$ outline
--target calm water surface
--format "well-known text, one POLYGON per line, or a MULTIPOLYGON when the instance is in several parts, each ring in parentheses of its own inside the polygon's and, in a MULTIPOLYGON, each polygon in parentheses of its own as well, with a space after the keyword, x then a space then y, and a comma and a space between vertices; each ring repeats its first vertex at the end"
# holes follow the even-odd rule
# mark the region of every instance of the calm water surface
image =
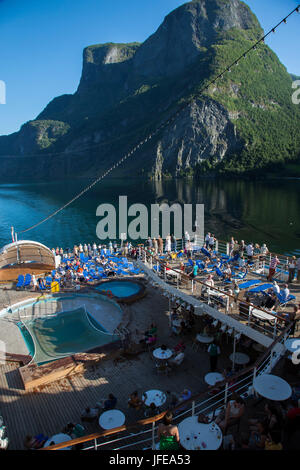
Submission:
MULTIPOLYGON (((128 179, 106 179, 53 219, 19 237, 39 241, 52 248, 58 246, 70 247, 79 242, 99 242, 96 235, 96 226, 100 218, 96 216, 96 209, 100 203, 112 203, 117 209, 119 195, 126 195, 128 199, 128 206, 135 203, 144 203, 148 208, 150 214, 150 204, 166 202, 170 204, 174 203, 205 204, 205 231, 210 230, 219 238, 225 240, 232 236, 249 241, 261 243, 266 242, 269 249, 279 253, 300 254, 300 180, 251 181, 239 180, 204 180, 198 183, 183 180, 156 182, 128 179)), ((88 180, 66 180, 57 182, 27 182, 15 184, 0 183, 0 246, 11 241, 10 227, 13 225, 18 232, 34 224, 68 201, 87 184, 88 180)))

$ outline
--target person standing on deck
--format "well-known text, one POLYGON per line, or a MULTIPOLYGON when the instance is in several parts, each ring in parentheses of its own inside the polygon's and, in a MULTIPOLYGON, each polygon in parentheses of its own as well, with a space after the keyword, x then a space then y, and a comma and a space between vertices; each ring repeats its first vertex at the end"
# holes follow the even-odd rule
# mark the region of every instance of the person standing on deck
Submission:
POLYGON ((252 260, 254 252, 253 244, 251 243, 249 243, 246 248, 247 258, 248 258, 247 260, 248 262, 252 262, 252 260))
POLYGON ((212 233, 208 232, 205 237, 205 247, 207 250, 209 246, 209 242, 211 235, 211 234, 212 233))
POLYGON ((268 281, 272 281, 273 277, 275 274, 277 265, 280 264, 279 260, 276 254, 271 260, 269 268, 269 273, 267 279, 268 281))
POLYGON ((159 236, 157 242, 158 240, 158 251, 160 255, 163 253, 163 238, 162 240, 161 236, 159 236))
POLYGON ((300 283, 300 256, 297 260, 296 264, 297 272, 297 283, 300 283))
POLYGON ((288 269, 289 273, 288 283, 292 283, 295 275, 296 267, 296 258, 294 255, 290 260, 288 265, 288 269))
POLYGON ((210 368, 211 372, 215 372, 217 368, 217 365, 218 357, 220 354, 221 353, 220 348, 217 343, 218 342, 214 341, 209 345, 208 350, 210 361, 210 368))
POLYGON ((184 234, 185 242, 185 249, 187 245, 190 240, 190 236, 188 232, 189 231, 185 231, 185 236, 184 234))

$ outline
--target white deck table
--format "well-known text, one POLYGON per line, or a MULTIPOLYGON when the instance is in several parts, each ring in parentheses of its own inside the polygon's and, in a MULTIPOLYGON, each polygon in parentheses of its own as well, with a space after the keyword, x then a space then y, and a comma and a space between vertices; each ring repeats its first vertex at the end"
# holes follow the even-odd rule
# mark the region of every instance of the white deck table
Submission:
MULTIPOLYGON (((60 433, 53 436, 47 440, 43 447, 47 447, 50 446, 51 441, 55 443, 51 445, 58 444, 68 441, 72 439, 68 434, 60 433)), ((71 447, 66 447, 62 449, 59 450, 71 450, 71 447)))
POLYGON ((289 384, 283 379, 277 376, 270 374, 263 374, 256 377, 253 382, 253 387, 256 392, 263 397, 275 401, 283 401, 288 399, 292 395, 292 390, 289 384))
POLYGON ((172 350, 168 349, 164 350, 160 348, 158 348, 153 351, 153 355, 156 359, 163 360, 167 360, 171 358, 173 353, 172 354, 172 350))
POLYGON ((211 372, 207 374, 206 374, 204 378, 205 382, 209 385, 210 385, 214 386, 217 382, 221 382, 221 381, 225 380, 222 374, 215 372, 211 372))
POLYGON ((194 415, 183 420, 178 426, 180 441, 181 445, 187 450, 217 450, 221 446, 222 440, 222 433, 220 428, 214 423, 206 424, 202 423, 198 423, 198 416, 194 415))
POLYGON ((243 365, 247 364, 250 360, 249 356, 248 355, 244 353, 237 352, 234 354, 233 352, 229 357, 230 359, 233 363, 233 358, 235 363, 235 364, 242 365, 243 365))
POLYGON ((289 352, 293 353, 299 350, 300 350, 300 338, 288 338, 285 342, 284 344, 286 348, 289 352))
POLYGON ((150 406, 152 402, 153 403, 154 403, 156 407, 160 407, 161 406, 165 403, 167 398, 165 393, 163 391, 157 390, 149 390, 145 392, 142 397, 144 400, 146 394, 145 406, 150 406))
POLYGON ((120 410, 112 409, 114 410, 109 410, 102 413, 99 418, 99 424, 103 429, 107 430, 115 428, 123 425, 125 421, 125 415, 120 410))
POLYGON ((214 338, 212 337, 199 334, 196 335, 196 340, 201 343, 208 344, 213 342, 214 338))

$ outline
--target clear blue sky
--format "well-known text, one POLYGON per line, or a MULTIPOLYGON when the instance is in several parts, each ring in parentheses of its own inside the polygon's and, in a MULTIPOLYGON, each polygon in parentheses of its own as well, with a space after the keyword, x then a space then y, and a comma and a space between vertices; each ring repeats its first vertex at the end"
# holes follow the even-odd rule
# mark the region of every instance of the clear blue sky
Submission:
MULTIPOLYGON (((68 0, 0 0, 0 79, 6 82, 6 104, 0 104, 0 135, 17 131, 23 123, 36 117, 52 98, 65 93, 74 93, 80 80, 83 48, 88 45, 107 42, 142 42, 155 31, 168 13, 185 2, 181 0, 68 0)), ((300 14, 295 14, 286 25, 282 25, 276 34, 270 37, 268 44, 277 54, 290 73, 300 74, 300 54, 299 50, 300 34, 300 14)), ((300 0, 246 0, 258 18, 266 32, 299 4, 300 0)))

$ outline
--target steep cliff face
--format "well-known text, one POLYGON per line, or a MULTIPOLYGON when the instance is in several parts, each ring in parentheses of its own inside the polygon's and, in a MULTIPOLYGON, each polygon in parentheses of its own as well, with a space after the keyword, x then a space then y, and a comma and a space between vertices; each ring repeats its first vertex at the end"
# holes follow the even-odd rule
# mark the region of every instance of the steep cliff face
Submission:
POLYGON ((72 95, 63 95, 52 100, 36 119, 24 124, 18 133, 0 137, 0 178, 20 174, 40 177, 55 175, 59 165, 59 176, 94 175, 108 167, 166 120, 181 104, 195 98, 172 122, 138 151, 115 175, 140 175, 158 178, 188 174, 196 168, 198 172, 207 168, 241 172, 291 158, 299 153, 300 141, 298 130, 300 119, 300 107, 291 105, 291 78, 274 53, 265 44, 199 98, 198 93, 202 86, 252 45, 264 33, 248 6, 238 0, 195 0, 181 6, 169 14, 157 31, 142 44, 102 44, 86 47, 83 52, 83 68, 78 90, 72 95))
POLYGON ((227 155, 240 151, 244 147, 244 142, 239 136, 227 110, 221 105, 211 99, 207 99, 202 101, 197 100, 187 107, 181 115, 181 116, 168 130, 164 132, 156 147, 156 155, 155 164, 153 170, 153 176, 157 179, 161 178, 164 174, 168 174, 178 176, 187 172, 188 169, 194 167, 202 161, 214 159, 221 160, 227 155))

